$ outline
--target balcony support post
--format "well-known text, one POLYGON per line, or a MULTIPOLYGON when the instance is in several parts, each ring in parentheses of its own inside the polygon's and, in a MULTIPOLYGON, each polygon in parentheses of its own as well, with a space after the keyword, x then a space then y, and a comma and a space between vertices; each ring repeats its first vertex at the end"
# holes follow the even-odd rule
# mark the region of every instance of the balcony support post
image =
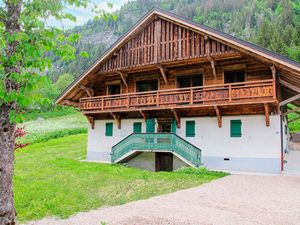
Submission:
POLYGON ((218 107, 216 106, 214 106, 214 107, 218 121, 218 127, 221 128, 222 128, 222 115, 218 107))
POLYGON ((172 112, 174 116, 176 122, 177 128, 180 128, 180 116, 179 116, 177 111, 175 109, 171 109, 172 112))
POLYGON ((125 86, 128 87, 128 85, 126 79, 128 75, 120 71, 116 71, 120 76, 125 86))
POLYGON ((269 127, 270 125, 270 117, 269 116, 270 112, 269 105, 268 104, 264 104, 265 113, 266 121, 266 126, 269 127))
POLYGON ((116 122, 117 122, 117 125, 118 129, 121 129, 121 119, 120 115, 114 114, 116 113, 111 113, 111 114, 116 122))
POLYGON ((78 108, 79 108, 79 103, 69 100, 65 100, 62 102, 66 105, 72 106, 78 108))
POLYGON ((95 121, 94 117, 90 116, 86 116, 88 121, 91 126, 91 129, 94 129, 95 127, 95 121))
POLYGON ((158 65, 158 67, 160 70, 160 72, 162 76, 165 83, 166 84, 168 84, 168 81, 166 72, 167 72, 166 68, 162 67, 164 66, 158 65))
POLYGON ((94 95, 94 90, 91 88, 83 86, 79 86, 79 89, 84 90, 88 96, 89 97, 93 97, 94 95))
POLYGON ((147 117, 145 113, 146 112, 144 112, 141 110, 139 111, 143 118, 146 123, 147 117))
POLYGON ((212 70, 213 75, 215 80, 217 79, 216 64, 214 59, 210 56, 207 57, 207 58, 210 62, 212 70))

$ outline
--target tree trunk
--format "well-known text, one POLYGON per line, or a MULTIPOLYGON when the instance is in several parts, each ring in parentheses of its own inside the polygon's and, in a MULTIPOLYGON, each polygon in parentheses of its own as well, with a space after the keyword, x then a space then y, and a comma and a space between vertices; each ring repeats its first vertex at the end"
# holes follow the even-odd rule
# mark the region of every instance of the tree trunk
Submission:
MULTIPOLYGON (((17 111, 19 110, 15 101, 4 103, 0 106, 0 225, 14 225, 15 223, 16 212, 13 199, 13 177, 14 159, 15 137, 15 123, 11 123, 9 115, 12 110, 17 111)), ((22 2, 22 0, 15 0, 13 1, 5 1, 6 14, 5 27, 5 33, 9 35, 20 33, 20 17, 22 2)), ((21 63, 15 62, 12 63, 8 62, 4 62, 3 64, 5 75, 4 83, 6 92, 9 93, 13 91, 19 92, 19 86, 17 82, 9 77, 13 73, 20 73, 21 69, 21 63)), ((9 60, 15 55, 19 43, 16 41, 10 41, 7 37, 5 52, 9 60)))
POLYGON ((14 159, 15 135, 15 125, 9 122, 9 116, 10 106, 6 104, 1 106, 0 111, 0 225, 10 225, 15 224, 15 218, 16 212, 14 207, 13 196, 13 187, 12 182, 13 172, 14 162, 13 164, 14 159))

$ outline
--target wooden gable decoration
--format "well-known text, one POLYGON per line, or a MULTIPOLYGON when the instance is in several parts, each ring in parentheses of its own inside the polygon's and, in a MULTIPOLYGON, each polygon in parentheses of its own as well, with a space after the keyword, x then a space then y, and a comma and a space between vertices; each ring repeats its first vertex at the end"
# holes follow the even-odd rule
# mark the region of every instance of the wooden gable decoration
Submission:
MULTIPOLYGON (((80 98, 87 95, 93 95, 86 92, 95 79, 100 80, 103 74, 110 73, 120 74, 125 86, 126 70, 134 71, 139 68, 159 68, 164 74, 164 67, 172 64, 177 64, 193 61, 193 63, 202 62, 210 62, 215 77, 216 74, 215 60, 226 58, 234 58, 246 55, 251 57, 269 66, 274 69, 274 77, 279 77, 278 82, 284 86, 293 84, 297 86, 297 91, 300 84, 300 63, 294 61, 275 53, 217 30, 211 28, 194 22, 166 11, 159 9, 152 9, 134 26, 126 33, 73 82, 65 89, 57 99, 56 103, 61 104, 71 104, 75 106, 80 98)), ((295 94, 295 88, 289 88, 293 92, 285 95, 295 94)))
POLYGON ((153 21, 147 25, 144 29, 134 36, 120 48, 113 52, 111 56, 101 67, 102 68, 98 71, 102 73, 119 70, 123 70, 135 67, 162 63, 179 60, 183 60, 200 57, 208 57, 221 54, 236 52, 234 49, 213 39, 192 30, 158 17, 153 21))

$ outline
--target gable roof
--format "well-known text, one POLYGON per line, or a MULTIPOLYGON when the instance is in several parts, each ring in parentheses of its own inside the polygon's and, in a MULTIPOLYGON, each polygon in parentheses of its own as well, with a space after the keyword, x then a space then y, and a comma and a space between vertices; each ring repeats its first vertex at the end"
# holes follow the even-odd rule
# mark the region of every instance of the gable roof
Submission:
POLYGON ((300 73, 300 63, 283 56, 279 54, 258 46, 252 43, 243 40, 223 32, 207 26, 198 23, 177 15, 171 12, 157 8, 153 8, 147 13, 132 27, 124 34, 109 48, 90 66, 76 79, 57 97, 56 103, 60 103, 67 95, 70 91, 74 88, 89 74, 95 69, 103 62, 109 58, 113 52, 121 46, 137 32, 139 31, 141 26, 155 19, 157 16, 163 19, 173 22, 177 23, 182 26, 184 26, 209 36, 213 39, 221 41, 248 54, 252 54, 258 56, 271 63, 275 63, 299 73, 300 73))

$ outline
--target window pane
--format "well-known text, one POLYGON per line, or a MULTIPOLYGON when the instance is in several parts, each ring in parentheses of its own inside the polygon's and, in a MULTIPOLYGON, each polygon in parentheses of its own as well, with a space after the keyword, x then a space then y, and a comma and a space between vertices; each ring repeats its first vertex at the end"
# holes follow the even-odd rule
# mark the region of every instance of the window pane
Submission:
POLYGON ((149 81, 149 91, 153 91, 158 90, 158 81, 156 80, 151 80, 153 81, 149 81))
POLYGON ((180 89, 181 88, 190 87, 191 86, 191 82, 190 78, 186 77, 181 77, 179 78, 178 79, 180 89))
POLYGON ((186 76, 178 77, 177 79, 178 83, 178 87, 180 88, 193 87, 198 86, 202 86, 203 84, 203 76, 201 75, 194 75, 192 76, 186 76))
POLYGON ((243 71, 236 71, 232 72, 224 72, 224 82, 227 83, 244 82, 245 80, 245 72, 243 71))
POLYGON ((153 91, 158 90, 158 80, 148 80, 144 81, 140 81, 136 82, 136 88, 137 92, 153 91))
POLYGON ((199 86, 203 86, 203 81, 202 76, 196 76, 198 77, 193 77, 192 80, 192 86, 194 87, 199 86))
POLYGON ((111 95, 120 94, 120 85, 109 85, 108 88, 108 94, 111 95))
POLYGON ((243 72, 236 72, 236 82, 245 82, 245 73, 243 72))

